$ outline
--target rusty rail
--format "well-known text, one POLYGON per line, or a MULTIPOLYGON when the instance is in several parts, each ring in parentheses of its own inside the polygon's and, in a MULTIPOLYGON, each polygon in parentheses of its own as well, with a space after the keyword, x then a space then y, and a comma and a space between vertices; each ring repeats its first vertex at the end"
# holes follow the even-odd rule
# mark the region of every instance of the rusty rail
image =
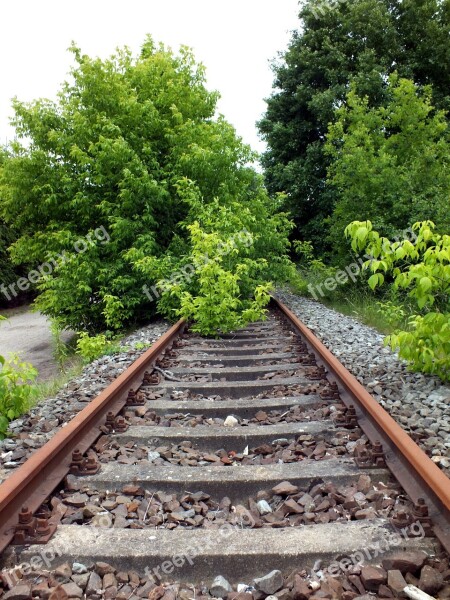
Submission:
MULTIPOLYGON (((185 323, 182 319, 177 323, 84 409, 79 413, 46 444, 38 450, 0 486, 0 552, 4 549, 12 539, 20 510, 25 505, 34 513, 68 473, 73 451, 77 449, 84 453, 100 435, 99 427, 103 424, 107 413, 112 411, 116 416, 125 404, 130 388, 136 389, 142 382, 143 374, 184 329, 185 323)), ((415 502, 420 498, 424 498, 429 508, 429 512, 434 524, 434 532, 446 550, 450 553, 450 481, 365 389, 313 334, 284 304, 274 298, 274 303, 299 333, 316 356, 317 364, 325 367, 328 371, 327 379, 338 384, 340 396, 346 406, 354 405, 359 425, 372 443, 380 440, 383 446, 386 463, 411 499, 415 502)))
POLYGON ((116 416, 125 404, 129 389, 141 386, 144 373, 167 347, 171 345, 176 337, 184 330, 185 320, 180 320, 173 326, 141 356, 64 427, 57 432, 44 446, 39 449, 4 482, 0 486, 0 551, 4 550, 13 537, 20 510, 25 504, 33 514, 54 490, 67 474, 69 470, 73 451, 78 448, 84 453, 96 440, 101 434, 99 427, 105 422, 106 414, 112 411, 116 416))
POLYGON ((274 302, 301 335, 314 353, 318 364, 322 364, 329 372, 328 381, 337 383, 342 401, 347 407, 354 404, 359 425, 372 443, 380 440, 383 446, 386 463, 399 483, 414 502, 424 497, 429 509, 429 514, 434 524, 434 532, 445 549, 450 553, 450 480, 431 460, 409 436, 377 402, 357 380, 299 319, 279 299, 273 298, 274 302))

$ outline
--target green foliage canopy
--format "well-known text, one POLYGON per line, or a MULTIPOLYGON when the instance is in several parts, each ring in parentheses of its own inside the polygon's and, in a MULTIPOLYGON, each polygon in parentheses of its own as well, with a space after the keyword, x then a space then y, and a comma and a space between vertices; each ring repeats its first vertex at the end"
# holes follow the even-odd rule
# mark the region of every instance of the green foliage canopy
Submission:
POLYGON ((178 182, 186 178, 194 181, 205 203, 218 196, 223 203, 252 197, 255 186, 255 173, 246 166, 254 157, 223 117, 214 118, 218 94, 206 90, 204 68, 196 63, 190 51, 183 47, 178 55, 147 38, 138 57, 134 58, 126 48, 105 61, 84 56, 76 45, 71 48, 76 63, 69 81, 63 85, 56 102, 40 100, 29 103, 14 101, 16 131, 26 141, 12 143, 12 156, 5 162, 0 181, 0 216, 20 231, 20 238, 12 245, 12 258, 17 263, 44 263, 65 251, 70 259, 59 263, 48 276, 40 280, 37 304, 41 310, 64 326, 94 332, 108 327, 118 328, 144 314, 148 316, 155 307, 142 292, 143 285, 156 283, 158 275, 149 271, 144 274, 132 266, 132 254, 162 258, 175 239, 186 239, 178 224, 188 215, 188 208, 178 194, 178 182), (108 232, 109 243, 91 243, 83 253, 74 251, 75 243, 101 228, 108 232))
POLYGON ((325 136, 330 122, 334 122, 336 109, 344 102, 352 81, 359 96, 368 96, 370 106, 383 105, 386 98, 386 78, 396 70, 401 77, 412 79, 419 85, 432 85, 435 106, 440 109, 450 109, 450 0, 358 0, 332 3, 307 0, 300 12, 301 28, 293 34, 288 48, 274 64, 274 94, 267 100, 267 112, 259 124, 260 131, 269 146, 262 160, 270 193, 283 192, 287 193, 287 205, 295 220, 300 238, 312 241, 316 250, 323 251, 327 237, 326 218, 331 215, 337 196, 336 190, 326 184, 327 172, 331 157, 324 153, 325 136))
POLYGON ((433 219, 439 231, 448 231, 450 226, 450 143, 448 122, 443 111, 435 111, 431 101, 431 88, 419 89, 412 81, 391 75, 386 91, 387 100, 384 105, 379 107, 370 106, 367 97, 360 98, 353 85, 347 97, 346 102, 337 112, 337 120, 330 128, 325 149, 333 159, 329 168, 330 181, 338 191, 338 198, 331 220, 331 234, 335 247, 345 252, 347 247, 341 237, 346 225, 353 219, 368 219, 381 234, 390 237, 414 222, 433 219))
POLYGON ((287 216, 279 211, 278 204, 268 197, 260 177, 255 177, 252 197, 248 200, 233 201, 225 204, 216 199, 204 204, 199 188, 190 180, 180 181, 179 194, 189 208, 188 217, 181 226, 188 232, 187 249, 180 253, 180 240, 176 240, 162 259, 146 256, 133 250, 129 254, 136 268, 144 274, 158 272, 161 278, 160 283, 153 290, 160 312, 170 318, 181 316, 196 321, 193 330, 209 336, 233 330, 264 317, 272 281, 291 281, 297 277, 295 269, 288 256, 289 243, 288 238, 292 225, 287 216))
POLYGON ((345 233, 351 240, 352 249, 356 252, 366 251, 370 258, 363 267, 373 273, 367 282, 372 289, 385 283, 385 273, 391 273, 394 278, 393 288, 406 290, 417 305, 418 311, 409 319, 410 330, 397 332, 386 339, 393 349, 398 348, 400 356, 408 361, 412 368, 428 373, 436 374, 444 380, 450 380, 450 236, 435 232, 435 225, 431 221, 417 222, 411 227, 416 234, 415 240, 404 239, 394 242, 374 231, 371 221, 354 221, 347 226, 345 233))

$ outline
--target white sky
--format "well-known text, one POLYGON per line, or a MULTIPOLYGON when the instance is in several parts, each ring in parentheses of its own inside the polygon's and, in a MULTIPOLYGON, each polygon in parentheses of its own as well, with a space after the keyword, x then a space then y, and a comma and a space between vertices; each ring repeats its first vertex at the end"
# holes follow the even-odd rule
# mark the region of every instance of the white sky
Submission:
POLYGON ((43 97, 53 99, 71 65, 71 55, 66 51, 73 39, 87 55, 104 57, 109 56, 117 46, 129 46, 136 54, 147 33, 177 50, 182 43, 193 48, 197 59, 207 67, 208 89, 216 89, 223 95, 218 108, 236 128, 239 135, 256 150, 263 151, 264 145, 258 138, 255 124, 265 109, 264 99, 270 95, 273 78, 268 62, 286 48, 292 30, 298 27, 298 0, 146 0, 128 0, 122 3, 115 0, 74 0, 68 3, 61 0, 2 0, 0 14, 0 144, 14 137, 14 130, 8 123, 11 115, 10 100, 14 95, 25 101, 43 97))

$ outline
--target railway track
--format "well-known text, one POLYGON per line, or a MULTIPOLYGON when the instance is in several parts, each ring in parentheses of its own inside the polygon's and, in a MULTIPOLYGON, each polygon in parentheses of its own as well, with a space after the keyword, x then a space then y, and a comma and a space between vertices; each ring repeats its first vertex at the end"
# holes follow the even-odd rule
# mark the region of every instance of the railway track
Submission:
POLYGON ((386 598, 404 594, 402 585, 416 584, 429 593, 450 597, 450 481, 300 321, 275 299, 267 321, 215 340, 192 335, 181 321, 0 486, 0 547, 3 551, 4 598, 151 598, 155 600, 209 596, 259 600, 275 594, 279 600, 319 598, 350 600, 370 592, 386 598), (19 564, 32 565, 29 578, 19 564))

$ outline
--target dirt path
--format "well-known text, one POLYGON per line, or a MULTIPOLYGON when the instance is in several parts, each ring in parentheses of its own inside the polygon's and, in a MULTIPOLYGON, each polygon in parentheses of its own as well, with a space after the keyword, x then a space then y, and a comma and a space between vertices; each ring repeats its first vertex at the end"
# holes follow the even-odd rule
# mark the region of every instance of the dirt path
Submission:
MULTIPOLYGON (((20 352, 22 359, 33 364, 39 371, 39 381, 44 381, 50 379, 58 374, 58 368, 53 356, 53 346, 49 323, 46 317, 38 313, 31 312, 29 307, 21 307, 20 309, 2 310, 1 314, 9 319, 0 323, 0 354, 4 355, 10 352, 20 352)), ((72 334, 68 333, 62 337, 66 340, 70 338, 72 334)))

